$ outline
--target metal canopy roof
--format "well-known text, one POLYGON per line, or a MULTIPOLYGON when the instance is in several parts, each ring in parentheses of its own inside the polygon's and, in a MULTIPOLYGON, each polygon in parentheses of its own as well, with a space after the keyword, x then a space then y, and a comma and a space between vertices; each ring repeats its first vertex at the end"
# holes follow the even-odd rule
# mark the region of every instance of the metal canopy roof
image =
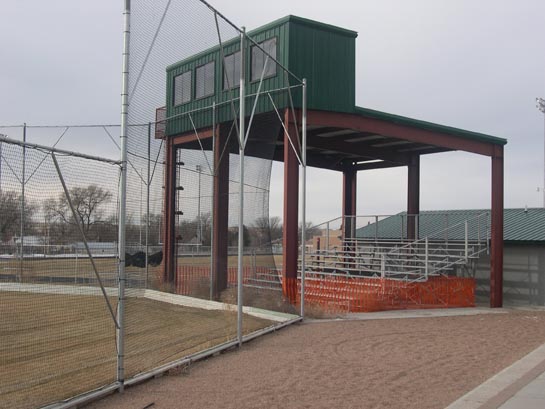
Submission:
MULTIPOLYGON (((308 127, 307 154, 309 166, 340 170, 348 166, 354 166, 359 170, 404 166, 409 163, 411 156, 458 150, 466 151, 489 156, 494 156, 494 146, 502 146, 508 143, 506 139, 392 114, 355 106, 353 114, 316 111, 309 111, 308 127)), ((282 160, 280 152, 275 159, 282 160)))
MULTIPOLYGON (((406 166, 414 156, 457 150, 466 151, 488 156, 494 156, 496 147, 502 147, 507 143, 506 139, 378 111, 355 106, 354 113, 345 113, 325 111, 309 111, 307 122, 307 162, 309 166, 341 171, 347 167, 354 167, 359 170, 406 166)), ((199 141, 194 132, 174 137, 175 143, 186 149, 211 149, 211 129, 199 130, 199 141)), ((268 112, 256 115, 252 127, 258 129, 274 122, 276 114, 268 112)), ((276 144, 280 148, 284 143, 284 130, 279 126, 279 132, 276 144)), ((290 136, 297 147, 295 124, 290 125, 290 136)), ((283 149, 277 149, 273 159, 279 161, 283 161, 283 149)), ((238 153, 235 136, 229 148, 232 153, 238 153)), ((247 152, 248 156, 259 156, 259 153, 247 152)), ((253 129, 250 134, 250 139, 259 135, 252 135, 253 129)))

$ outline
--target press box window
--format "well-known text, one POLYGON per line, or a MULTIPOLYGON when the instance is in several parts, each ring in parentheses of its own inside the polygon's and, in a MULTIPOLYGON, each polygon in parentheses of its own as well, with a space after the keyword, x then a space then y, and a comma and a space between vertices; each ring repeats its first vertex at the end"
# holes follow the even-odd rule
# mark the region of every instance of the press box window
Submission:
POLYGON ((237 88, 240 84, 240 78, 241 56, 240 51, 229 55, 225 57, 224 70, 224 80, 223 89, 227 90, 230 88, 237 88))
POLYGON ((252 47, 251 56, 251 81, 255 81, 260 79, 264 68, 265 67, 265 71, 263 77, 265 78, 276 75, 276 62, 269 57, 267 60, 267 54, 275 58, 276 60, 276 38, 273 38, 258 44, 267 53, 266 55, 259 47, 255 46, 252 47), (266 68, 265 62, 267 62, 266 68))
POLYGON ((197 68, 196 71, 195 97, 200 98, 214 94, 214 75, 215 65, 213 60, 212 62, 208 63, 197 68))
POLYGON ((174 90, 173 94, 174 96, 173 101, 175 106, 189 102, 191 99, 191 70, 184 73, 174 77, 174 90))

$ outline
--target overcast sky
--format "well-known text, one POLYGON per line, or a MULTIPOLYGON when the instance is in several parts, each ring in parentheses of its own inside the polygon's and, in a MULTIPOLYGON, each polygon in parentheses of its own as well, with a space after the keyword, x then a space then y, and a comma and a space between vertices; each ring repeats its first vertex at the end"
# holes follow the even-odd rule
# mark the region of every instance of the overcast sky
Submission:
MULTIPOLYGON (((507 138, 505 170, 505 207, 542 207, 542 194, 535 189, 543 186, 544 117, 535 107, 535 96, 545 96, 545 2, 541 0, 414 0, 366 1, 278 0, 273 2, 241 0, 210 1, 236 24, 251 29, 290 13, 351 29, 359 33, 356 44, 357 66, 357 105, 507 138)), ((119 123, 120 104, 122 0, 79 1, 75 0, 2 0, 0 18, 0 124, 119 123)), ((490 208, 490 159, 458 152, 423 157, 421 163, 421 209, 490 208)), ((406 205, 406 169, 362 171, 358 176, 358 214, 389 214, 404 210, 406 205)), ((317 222, 340 215, 341 177, 338 173, 312 170, 308 179, 308 219, 317 222)), ((281 215, 281 167, 275 166, 271 189, 271 215, 281 215)), ((98 139, 82 143, 82 150, 92 151, 99 143, 115 152, 112 145, 98 139)))

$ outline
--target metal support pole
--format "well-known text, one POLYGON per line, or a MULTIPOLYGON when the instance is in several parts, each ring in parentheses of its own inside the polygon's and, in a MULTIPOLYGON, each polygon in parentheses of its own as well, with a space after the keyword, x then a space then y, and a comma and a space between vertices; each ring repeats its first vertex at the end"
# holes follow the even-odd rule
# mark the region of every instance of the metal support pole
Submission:
POLYGON ((302 145, 301 149, 302 167, 302 183, 301 206, 302 213, 301 244, 301 297, 300 314, 304 319, 305 313, 305 285, 306 263, 306 174, 307 126, 307 93, 306 78, 302 78, 302 85, 302 145))
POLYGON ((449 218, 448 214, 445 214, 445 243, 448 244, 448 238, 449 222, 449 218))
POLYGON ((149 241, 150 219, 150 186, 151 182, 150 178, 151 158, 151 128, 152 124, 148 122, 148 131, 147 162, 147 167, 146 200, 146 219, 145 242, 146 249, 145 252, 146 276, 146 288, 148 288, 149 278, 149 241))
POLYGON ((119 277, 118 286, 118 311, 117 321, 119 325, 117 332, 117 380, 119 383, 119 391, 123 393, 124 387, 124 351, 125 347, 124 336, 125 302, 125 246, 126 200, 127 178, 127 142, 128 120, 128 109, 129 101, 128 97, 129 63, 130 21, 130 0, 124 0, 124 6, 123 51, 122 74, 121 111, 121 127, 120 136, 121 158, 121 167, 119 199, 119 221, 118 254, 119 261, 118 272, 119 277))
POLYGON ((469 256, 468 237, 468 221, 466 220, 464 225, 465 229, 465 239, 464 243, 465 261, 467 264, 469 256))
MULTIPOLYGON (((215 156, 216 134, 216 111, 215 102, 213 102, 212 107, 212 151, 211 178, 212 176, 211 186, 212 208, 213 208, 214 197, 214 193, 215 167, 215 156)), ((209 295, 211 301, 214 297, 214 267, 213 247, 214 239, 213 241, 214 223, 214 211, 210 211, 210 216, 210 281, 210 290, 209 295)))
POLYGON ((490 215, 488 212, 485 217, 485 231, 486 249, 487 249, 486 254, 489 255, 490 255, 490 239, 491 239, 489 231, 489 219, 490 215))
MULTIPOLYGON (((142 248, 142 228, 143 208, 142 210, 143 204, 143 185, 142 187, 143 182, 141 178, 140 179, 139 183, 140 187, 140 191, 139 210, 139 245, 138 247, 140 252, 142 248)), ((143 170, 141 167, 140 172, 141 176, 143 174, 143 170)))
POLYGON ((386 262, 386 255, 387 254, 383 253, 381 255, 381 278, 383 279, 385 278, 386 262))
POLYGON ((426 281, 428 279, 429 269, 429 263, 428 265, 429 259, 429 248, 428 237, 426 237, 425 240, 425 277, 426 281))
MULTIPOLYGON (((72 213, 75 222, 80 232, 84 246, 92 266, 99 285, 102 293, 115 325, 119 329, 118 321, 116 320, 114 312, 108 298, 93 257, 91 252, 82 226, 80 222, 80 215, 76 211, 74 207, 67 187, 61 172, 58 162, 54 153, 50 153, 63 188, 64 193, 72 213)), ((77 262, 77 256, 76 258, 76 264, 77 262)))
POLYGON ((330 224, 328 221, 326 224, 326 244, 325 248, 326 254, 329 250, 329 246, 330 246, 329 242, 330 230, 330 224))
POLYGON ((244 240, 243 227, 244 229, 244 150, 245 128, 245 50, 245 29, 243 26, 240 41, 241 41, 240 50, 241 59, 240 78, 240 86, 239 90, 240 94, 239 143, 239 215, 238 238, 238 260, 237 283, 237 337, 239 348, 242 344, 242 336, 243 288, 242 284, 243 276, 243 262, 244 240))
MULTIPOLYGON (((21 198, 20 221, 20 267, 20 271, 19 282, 22 282, 23 278, 23 270, 24 248, 24 233, 25 211, 25 182, 26 174, 25 176, 26 164, 26 145, 23 144, 23 147, 22 151, 23 155, 22 160, 22 167, 21 190, 21 198)), ((23 143, 26 143, 27 129, 26 123, 24 123, 23 128, 23 143)))
POLYGON ((480 233, 481 226, 481 222, 480 220, 481 216, 480 214, 477 218, 477 224, 478 222, 477 231, 477 239, 479 247, 480 247, 481 237, 481 231, 480 233))
POLYGON ((202 168, 200 165, 196 165, 196 170, 198 173, 198 196, 197 201, 198 201, 197 205, 198 209, 198 227, 197 231, 198 237, 198 241, 202 246, 202 233, 201 212, 201 176, 202 168))

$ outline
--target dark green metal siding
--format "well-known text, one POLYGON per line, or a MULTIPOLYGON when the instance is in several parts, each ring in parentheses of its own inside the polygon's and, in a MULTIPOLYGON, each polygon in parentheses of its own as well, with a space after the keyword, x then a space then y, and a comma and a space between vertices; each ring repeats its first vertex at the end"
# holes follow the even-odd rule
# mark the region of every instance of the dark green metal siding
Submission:
MULTIPOLYGON (((345 112, 353 112, 355 97, 355 39, 357 33, 293 16, 289 16, 250 32, 249 35, 258 43, 276 36, 277 42, 277 61, 300 78, 306 77, 308 81, 308 108, 345 112)), ((216 122, 225 122, 233 119, 233 108, 230 102, 231 96, 236 99, 240 96, 238 87, 230 92, 223 90, 222 60, 219 47, 215 47, 167 68, 167 117, 172 118, 167 124, 167 134, 172 135, 187 132, 193 129, 192 121, 197 129, 212 125, 212 103, 216 102, 216 122), (213 60, 216 62, 215 67, 215 90, 214 95, 195 100, 195 68, 213 60), (189 70, 192 70, 192 100, 185 104, 173 107, 173 77, 189 70), (180 115, 191 111, 191 119, 186 115, 180 115)), ((260 98, 256 107, 256 113, 271 112, 273 107, 266 92, 299 84, 296 79, 286 74, 282 68, 278 66, 274 77, 264 79, 260 98)), ((259 81, 251 81, 251 44, 247 44, 246 57, 247 96, 257 93, 259 81)), ((287 91, 270 93, 278 109, 289 107, 289 95, 287 91)), ((224 43, 224 52, 226 56, 241 49, 239 38, 224 43)), ((301 107, 301 89, 291 91, 295 107, 301 107)), ((246 115, 250 115, 255 99, 252 95, 246 101, 246 115)), ((234 108, 238 113, 238 101, 234 101, 234 108)))
MULTIPOLYGON (((238 86, 230 91, 223 89, 223 63, 219 46, 206 51, 167 68, 167 117, 174 119, 168 121, 167 134, 172 135, 187 132, 193 130, 193 122, 196 128, 208 127, 212 125, 212 104, 216 102, 216 119, 217 123, 233 120, 233 108, 238 113, 239 105, 238 101, 239 93, 238 83, 230 85, 238 86), (215 68, 215 81, 214 94, 205 98, 195 99, 195 72, 196 68, 212 60, 216 61, 215 68), (188 103, 173 107, 173 81, 174 77, 189 70, 193 71, 192 92, 192 100, 188 103), (190 116, 182 114, 190 112, 190 116), (232 106, 231 98, 235 99, 232 106)), ((286 67, 288 59, 288 22, 270 27, 266 30, 262 31, 257 30, 251 33, 251 37, 259 43, 267 39, 277 37, 277 60, 286 67)), ((277 67, 276 76, 263 79, 262 91, 278 89, 286 86, 286 78, 281 68, 277 67)), ((256 94, 260 81, 250 81, 251 57, 251 49, 254 44, 247 44, 246 55, 246 95, 256 94)), ((260 113, 272 111, 273 107, 267 95, 262 94, 256 107, 256 113, 260 113)), ((234 39, 224 44, 224 56, 229 55, 240 50, 240 39, 234 39)), ((272 93, 273 99, 277 108, 283 108, 287 106, 288 99, 286 93, 272 93)), ((256 97, 251 96, 246 99, 246 114, 250 115, 256 97)))
MULTIPOLYGON (((305 24, 293 23, 290 27, 290 52, 289 69, 298 77, 307 79, 307 88, 308 108, 312 109, 339 112, 353 112, 355 103, 355 33, 348 34, 330 30, 320 30, 305 24)), ((301 102, 299 93, 295 93, 294 104, 299 107, 301 102)))

